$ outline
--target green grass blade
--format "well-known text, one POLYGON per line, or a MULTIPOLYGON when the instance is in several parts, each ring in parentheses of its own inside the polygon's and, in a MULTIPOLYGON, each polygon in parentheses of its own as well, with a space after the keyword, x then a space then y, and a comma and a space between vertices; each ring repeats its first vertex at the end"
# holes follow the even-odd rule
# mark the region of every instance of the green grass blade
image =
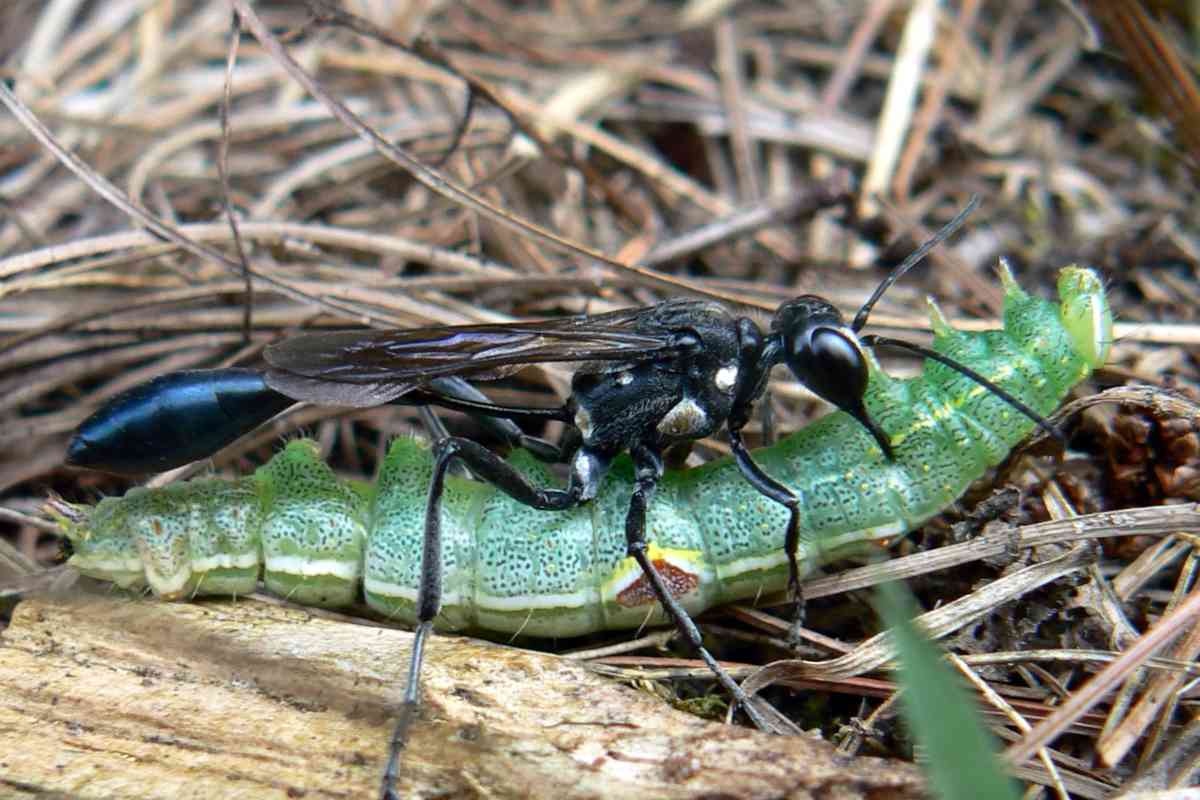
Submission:
POLYGON ((1015 784, 1005 775, 998 757, 998 742, 985 728, 975 707, 974 698, 960 678, 941 657, 938 649, 910 622, 917 607, 907 589, 895 582, 878 586, 877 608, 895 637, 900 659, 899 681, 903 689, 901 708, 916 740, 924 749, 927 759, 923 767, 937 796, 949 800, 1015 800, 1021 796, 1015 784))

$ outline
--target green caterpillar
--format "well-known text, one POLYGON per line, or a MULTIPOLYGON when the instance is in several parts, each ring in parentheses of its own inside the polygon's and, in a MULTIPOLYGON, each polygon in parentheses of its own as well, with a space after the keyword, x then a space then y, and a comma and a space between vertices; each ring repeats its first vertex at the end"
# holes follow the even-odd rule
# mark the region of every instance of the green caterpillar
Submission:
MULTIPOLYGON (((237 480, 200 479, 160 489, 138 489, 90 507, 59 504, 55 516, 76 550, 68 563, 83 574, 171 599, 249 593, 262 581, 270 591, 300 603, 338 608, 364 599, 371 608, 402 621, 414 621, 431 456, 426 443, 407 437, 393 442, 374 485, 337 479, 310 441, 294 441, 253 475, 237 480)), ((799 563, 808 569, 871 543, 891 541, 945 508, 1028 433, 1034 424, 981 384, 929 359, 920 376, 906 381, 889 377, 872 358, 865 406, 893 443, 894 460, 888 461, 870 434, 846 413, 832 413, 755 455, 759 465, 799 496, 802 512, 799 563)), ((480 629, 544 636, 566 636, 666 621, 649 585, 625 550, 624 522, 634 484, 631 464, 623 458, 612 468, 595 500, 564 512, 530 509, 485 483, 457 478, 448 482, 443 504, 443 604, 435 625, 443 630, 480 629)), ((783 590, 789 577, 783 541, 787 512, 746 483, 730 459, 720 459, 700 467, 665 474, 647 514, 652 561, 688 612, 783 590)), ((1113 320, 1099 276, 1089 269, 1068 266, 1059 273, 1060 305, 1027 295, 1002 264, 1005 293, 1004 329, 980 333, 955 331, 932 303, 933 348, 978 372, 1043 415, 1053 411, 1068 391, 1107 359, 1113 320)), ((547 468, 524 452, 515 452, 509 460, 541 486, 555 483, 547 468)))

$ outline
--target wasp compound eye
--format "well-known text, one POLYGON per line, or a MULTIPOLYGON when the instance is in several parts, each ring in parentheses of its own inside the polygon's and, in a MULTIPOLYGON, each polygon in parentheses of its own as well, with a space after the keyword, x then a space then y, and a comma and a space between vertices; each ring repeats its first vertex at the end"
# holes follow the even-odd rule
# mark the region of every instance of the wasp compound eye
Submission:
POLYGON ((856 376, 861 375, 861 381, 856 381, 865 387, 867 374, 865 359, 856 341, 849 336, 833 329, 823 328, 814 332, 811 339, 811 347, 814 362, 833 371, 851 373, 856 376))
POLYGON ((869 374, 866 360, 855 338, 834 328, 817 328, 805 336, 799 336, 792 340, 787 356, 788 366, 800 381, 815 393, 843 410, 850 410, 859 406, 866 389, 869 374))

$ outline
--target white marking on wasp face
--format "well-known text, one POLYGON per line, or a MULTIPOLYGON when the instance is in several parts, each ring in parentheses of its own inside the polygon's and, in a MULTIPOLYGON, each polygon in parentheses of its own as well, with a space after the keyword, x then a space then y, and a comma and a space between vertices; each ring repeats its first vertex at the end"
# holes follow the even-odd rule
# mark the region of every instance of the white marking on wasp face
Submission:
POLYGON ((707 413, 691 398, 686 396, 666 413, 657 425, 658 432, 664 436, 685 437, 697 435, 706 429, 707 419, 707 413))
POLYGON ((729 364, 718 369, 714 375, 714 384, 718 390, 728 393, 733 389, 736 384, 738 376, 738 368, 736 364, 729 364))
POLYGON ((617 375, 616 381, 619 386, 627 386, 633 382, 634 377, 630 371, 622 371, 617 375))
POLYGON ((574 416, 574 423, 581 433, 584 439, 590 439, 593 432, 593 424, 590 412, 586 408, 578 408, 574 416))

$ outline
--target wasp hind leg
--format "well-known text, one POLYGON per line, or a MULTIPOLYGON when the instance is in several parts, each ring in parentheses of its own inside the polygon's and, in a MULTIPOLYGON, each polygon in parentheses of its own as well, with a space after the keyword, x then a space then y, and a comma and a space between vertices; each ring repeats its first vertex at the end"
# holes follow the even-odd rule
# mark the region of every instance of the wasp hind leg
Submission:
POLYGON ((567 510, 578 505, 593 487, 580 480, 573 471, 566 490, 535 487, 517 470, 488 448, 474 441, 458 437, 446 437, 435 442, 433 449, 434 462, 427 499, 420 575, 416 606, 417 623, 408 670, 408 682, 390 744, 388 762, 382 781, 381 796, 384 800, 398 800, 395 785, 401 754, 406 747, 419 705, 419 680, 426 642, 432 633, 433 623, 441 607, 442 587, 442 554, 441 507, 447 473, 455 462, 462 462, 478 479, 494 486, 522 504, 541 510, 567 510))
MULTIPOLYGON (((495 404, 480 389, 458 376, 437 379, 431 382, 422 402, 464 412, 477 420, 509 447, 525 449, 544 463, 566 463, 582 443, 578 429, 568 426, 557 444, 541 438, 528 435, 515 423, 516 419, 571 422, 572 416, 567 407, 536 407, 506 406, 495 404)), ((439 421, 437 432, 430 430, 435 439, 446 438, 449 434, 439 421)), ((426 427, 430 427, 429 420, 425 419, 426 427)))

